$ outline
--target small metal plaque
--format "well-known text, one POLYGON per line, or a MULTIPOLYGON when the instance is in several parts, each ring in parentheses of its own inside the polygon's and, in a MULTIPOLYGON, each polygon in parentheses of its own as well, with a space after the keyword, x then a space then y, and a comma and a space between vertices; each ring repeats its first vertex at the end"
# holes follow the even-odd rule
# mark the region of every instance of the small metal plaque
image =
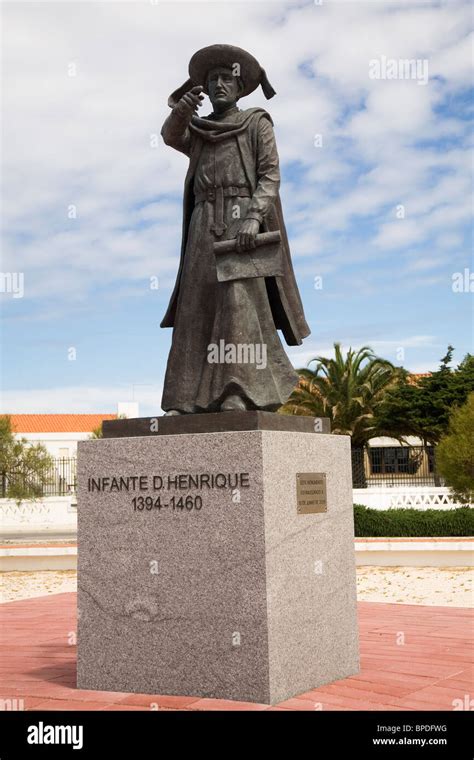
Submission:
POLYGON ((296 473, 297 500, 297 514, 323 513, 327 511, 326 473, 296 473))

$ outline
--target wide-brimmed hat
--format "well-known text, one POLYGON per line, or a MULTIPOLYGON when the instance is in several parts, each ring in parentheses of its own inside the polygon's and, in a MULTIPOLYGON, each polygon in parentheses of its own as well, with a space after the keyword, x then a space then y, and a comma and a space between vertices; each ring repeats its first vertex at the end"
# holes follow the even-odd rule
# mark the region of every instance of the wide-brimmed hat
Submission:
POLYGON ((243 90, 239 97, 245 96, 253 92, 260 84, 266 98, 269 99, 276 94, 268 80, 265 71, 251 54, 236 46, 224 44, 216 44, 198 50, 192 57, 189 63, 189 79, 180 87, 171 94, 168 100, 168 104, 173 107, 184 94, 195 86, 201 85, 207 95, 207 75, 211 69, 222 66, 235 70, 235 65, 238 64, 239 76, 243 85, 243 90))

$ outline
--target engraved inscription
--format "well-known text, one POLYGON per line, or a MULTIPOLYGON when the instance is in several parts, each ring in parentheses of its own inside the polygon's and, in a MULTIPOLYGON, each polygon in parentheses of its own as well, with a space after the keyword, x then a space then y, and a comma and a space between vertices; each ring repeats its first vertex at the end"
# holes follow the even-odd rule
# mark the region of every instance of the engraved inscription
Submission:
POLYGON ((327 511, 326 473, 297 473, 296 478, 297 502, 297 514, 323 513, 327 511))
POLYGON ((240 489, 250 488, 250 474, 242 472, 236 473, 186 473, 89 477, 87 483, 87 491, 101 495, 116 492, 128 492, 137 493, 131 500, 132 507, 134 512, 151 513, 155 514, 199 512, 203 506, 205 493, 212 490, 221 491, 226 491, 231 495, 233 504, 241 499, 235 500, 236 493, 240 494, 240 489))

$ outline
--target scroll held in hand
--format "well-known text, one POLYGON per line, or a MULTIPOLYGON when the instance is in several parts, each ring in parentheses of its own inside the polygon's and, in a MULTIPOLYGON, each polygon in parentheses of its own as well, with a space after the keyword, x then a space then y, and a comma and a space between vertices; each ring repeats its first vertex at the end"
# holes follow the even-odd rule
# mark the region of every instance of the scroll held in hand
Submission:
POLYGON ((283 266, 280 230, 258 234, 255 239, 256 247, 249 250, 240 252, 237 250, 236 239, 214 242, 213 247, 216 259, 217 277, 219 282, 223 282, 249 278, 283 276, 283 266))

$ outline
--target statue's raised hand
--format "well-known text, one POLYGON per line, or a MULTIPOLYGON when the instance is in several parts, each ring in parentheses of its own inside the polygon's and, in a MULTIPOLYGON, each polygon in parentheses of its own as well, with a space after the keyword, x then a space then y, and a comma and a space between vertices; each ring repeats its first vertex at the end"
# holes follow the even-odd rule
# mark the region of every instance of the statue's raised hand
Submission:
POLYGON ((204 96, 202 95, 203 87, 199 85, 194 87, 183 95, 178 102, 177 107, 180 111, 191 117, 197 110, 202 103, 204 96))

